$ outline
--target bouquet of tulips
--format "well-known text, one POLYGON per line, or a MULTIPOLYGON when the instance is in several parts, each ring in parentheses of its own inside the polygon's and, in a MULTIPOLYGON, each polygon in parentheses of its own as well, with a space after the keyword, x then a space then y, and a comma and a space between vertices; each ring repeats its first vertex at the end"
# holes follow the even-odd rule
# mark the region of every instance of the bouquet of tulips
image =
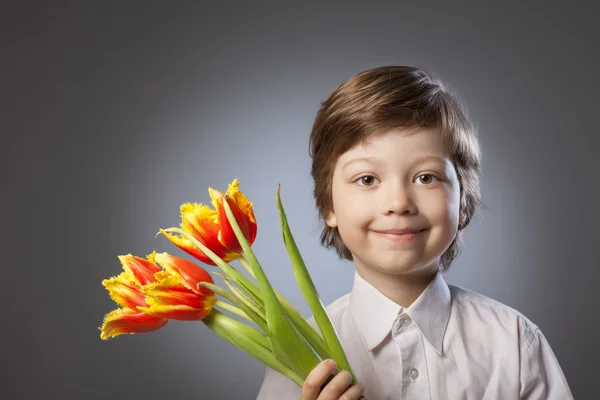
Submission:
POLYGON ((256 236, 257 226, 251 203, 239 189, 239 182, 235 179, 224 194, 209 187, 209 192, 214 209, 204 204, 183 204, 180 208, 182 221, 179 228, 160 229, 157 235, 162 233, 175 245, 203 263, 218 267, 223 273, 212 272, 223 280, 227 288, 216 285, 208 272, 194 263, 167 253, 152 253, 145 258, 130 255, 119 256, 124 272, 102 282, 115 302, 122 307, 106 315, 101 329, 101 338, 105 340, 118 335, 155 331, 171 320, 201 321, 219 336, 271 368, 283 374, 301 386, 309 373, 323 359, 330 358, 336 361, 338 369, 330 378, 344 368, 354 376, 336 332, 319 297, 291 233, 281 201, 279 185, 276 195, 284 242, 291 260, 296 280, 316 320, 320 333, 316 331, 283 296, 273 288, 251 248, 256 236), (237 259, 253 279, 248 277, 229 263, 237 259), (255 324, 259 329, 221 312, 218 307, 255 324))

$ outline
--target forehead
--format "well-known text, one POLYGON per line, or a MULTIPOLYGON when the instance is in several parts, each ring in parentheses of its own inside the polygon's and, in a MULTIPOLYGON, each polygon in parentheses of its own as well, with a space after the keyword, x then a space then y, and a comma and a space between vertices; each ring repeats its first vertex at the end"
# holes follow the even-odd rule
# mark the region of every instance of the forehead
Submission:
POLYGON ((383 131, 375 132, 362 140, 340 155, 337 161, 337 166, 342 166, 348 162, 356 159, 367 158, 401 160, 409 162, 429 156, 437 157, 443 159, 448 159, 449 155, 445 147, 441 132, 436 128, 394 128, 383 131))

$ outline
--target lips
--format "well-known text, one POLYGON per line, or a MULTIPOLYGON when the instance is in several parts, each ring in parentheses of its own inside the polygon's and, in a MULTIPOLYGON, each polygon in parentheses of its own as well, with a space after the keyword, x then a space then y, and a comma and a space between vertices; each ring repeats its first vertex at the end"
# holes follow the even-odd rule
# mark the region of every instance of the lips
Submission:
POLYGON ((425 229, 418 230, 414 229, 413 230, 407 229, 409 230, 400 230, 378 231, 374 231, 376 235, 390 241, 395 242, 410 242, 416 239, 419 233, 423 232, 425 229))
POLYGON ((400 230, 379 230, 375 231, 375 232, 383 234, 402 235, 404 234, 419 233, 425 230, 423 229, 404 229, 400 230))

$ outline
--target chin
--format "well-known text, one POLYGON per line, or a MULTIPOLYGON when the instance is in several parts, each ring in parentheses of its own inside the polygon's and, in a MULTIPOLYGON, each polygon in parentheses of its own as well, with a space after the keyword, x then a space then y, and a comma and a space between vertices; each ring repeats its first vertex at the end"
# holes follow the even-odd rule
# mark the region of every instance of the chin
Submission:
POLYGON ((414 260, 398 260, 397 256, 394 260, 373 260, 367 264, 362 263, 368 268, 372 270, 376 270, 382 273, 393 275, 400 275, 408 273, 415 271, 419 269, 419 262, 415 262, 414 260))
POLYGON ((395 257, 381 258, 372 258, 368 264, 363 263, 363 265, 367 265, 377 270, 394 275, 428 270, 437 268, 439 262, 439 258, 431 258, 424 255, 406 254, 404 258, 397 255, 395 257))

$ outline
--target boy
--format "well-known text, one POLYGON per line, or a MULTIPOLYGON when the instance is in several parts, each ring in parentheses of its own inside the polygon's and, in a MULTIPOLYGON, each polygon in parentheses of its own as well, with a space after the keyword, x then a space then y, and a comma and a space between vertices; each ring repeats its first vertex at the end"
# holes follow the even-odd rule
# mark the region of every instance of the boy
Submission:
POLYGON ((339 335, 359 384, 349 387, 350 374, 344 370, 320 390, 335 367, 326 359, 313 370, 301 388, 279 373, 268 368, 258 396, 258 400, 285 399, 358 399, 362 395, 370 400, 391 399, 573 399, 562 370, 542 332, 518 311, 472 291, 446 284, 442 276, 459 253, 462 232, 482 205, 478 180, 481 158, 476 135, 456 99, 428 72, 408 66, 389 66, 364 71, 352 77, 338 87, 322 105, 315 120, 310 140, 315 199, 319 214, 325 224, 320 240, 324 246, 335 248, 340 258, 353 261, 356 267, 352 291, 330 304, 326 309, 339 335))

